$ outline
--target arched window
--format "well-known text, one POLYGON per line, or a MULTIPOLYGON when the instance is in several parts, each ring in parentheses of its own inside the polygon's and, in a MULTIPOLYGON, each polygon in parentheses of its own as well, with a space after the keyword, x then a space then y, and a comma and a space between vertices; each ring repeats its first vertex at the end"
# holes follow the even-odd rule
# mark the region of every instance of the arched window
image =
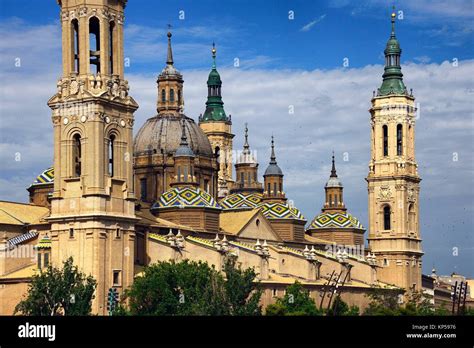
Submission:
POLYGON ((254 182, 257 182, 257 172, 254 172, 254 182))
POLYGON ((175 100, 174 89, 171 89, 170 92, 170 102, 174 102, 175 100))
POLYGON ((274 183, 274 192, 272 193, 277 194, 277 183, 274 183))
POLYGON ((244 183, 244 174, 242 171, 240 174, 240 180, 242 186, 244 183))
POLYGON ((82 157, 81 142, 81 138, 80 134, 75 134, 73 137, 73 158, 74 164, 73 173, 73 177, 81 177, 82 157))
POLYGON ((333 205, 332 198, 332 194, 329 194, 329 203, 328 201, 330 207, 331 206, 333 205))
POLYGON ((100 20, 96 17, 91 17, 89 21, 89 28, 90 58, 90 70, 92 73, 95 66, 95 72, 96 74, 101 71, 100 56, 100 20))
POLYGON ((183 171, 184 171, 183 175, 184 173, 184 182, 187 182, 188 180, 188 166, 184 166, 183 171))
POLYGON ((271 185, 269 182, 267 185, 267 193, 270 194, 271 194, 271 185))
POLYGON ((165 89, 162 89, 161 94, 161 101, 164 102, 166 101, 166 94, 165 89))
POLYGON ((140 181, 140 197, 142 201, 146 201, 147 195, 147 179, 145 178, 141 178, 140 181))
POLYGON ((415 227, 416 229, 415 222, 415 218, 416 218, 414 206, 415 205, 411 204, 409 205, 408 214, 408 228, 409 232, 415 232, 415 227))
POLYGON ((281 193, 283 192, 282 185, 281 181, 279 184, 279 188, 281 193))
POLYGON ((114 21, 109 22, 109 74, 113 74, 114 72, 114 53, 115 25, 114 21))
POLYGON ((388 127, 389 126, 385 125, 381 128, 383 128, 383 156, 388 156, 388 127))
POLYGON ((114 175, 114 151, 115 135, 111 135, 109 139, 108 154, 108 171, 110 176, 113 177, 114 175))
POLYGON ((397 155, 400 156, 402 155, 402 126, 403 125, 399 124, 397 126, 397 155))
POLYGON ((219 162, 220 164, 220 148, 217 146, 214 151, 214 154, 218 164, 219 162))
POLYGON ((182 167, 178 166, 177 171, 177 180, 180 181, 181 181, 181 168, 182 167))
POLYGON ((391 209, 388 205, 383 208, 383 218, 384 230, 390 230, 391 228, 391 209))
POLYGON ((178 105, 181 106, 181 92, 179 89, 177 92, 178 105))
POLYGON ((73 34, 74 46, 74 53, 73 51, 74 56, 73 58, 74 62, 74 66, 73 68, 76 73, 79 73, 80 66, 79 53, 79 30, 78 25, 79 27, 78 20, 74 18, 71 22, 73 34))

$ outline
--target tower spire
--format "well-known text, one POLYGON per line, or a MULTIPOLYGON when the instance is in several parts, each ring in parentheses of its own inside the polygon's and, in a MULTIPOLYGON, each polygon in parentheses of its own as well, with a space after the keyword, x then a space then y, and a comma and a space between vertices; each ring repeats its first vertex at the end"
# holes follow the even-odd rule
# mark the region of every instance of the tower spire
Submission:
POLYGON ((208 77, 207 83, 208 89, 208 95, 206 105, 206 109, 203 115, 199 120, 201 124, 201 122, 230 122, 230 117, 227 117, 224 109, 221 92, 222 81, 218 72, 216 68, 216 50, 215 43, 213 42, 211 51, 212 57, 212 67, 208 77))
POLYGON ((173 56, 172 51, 171 40, 172 34, 170 30, 171 29, 171 25, 168 25, 168 30, 169 30, 167 34, 168 38, 168 42, 167 57, 167 62, 166 60, 167 65, 173 65, 173 56))
POLYGON ((248 154, 250 153, 248 139, 248 125, 249 124, 245 123, 245 140, 243 148, 244 148, 243 152, 244 154, 248 154))
POLYGON ((384 51, 385 57, 385 65, 382 84, 378 91, 377 96, 382 96, 394 94, 403 95, 408 93, 403 81, 403 75, 401 71, 400 60, 402 50, 401 49, 395 33, 395 26, 396 14, 393 9, 391 16, 391 32, 389 40, 388 40, 384 51))
POLYGON ((330 177, 334 177, 337 178, 337 176, 335 164, 335 159, 334 152, 333 150, 332 157, 332 168, 330 177))
POLYGON ((181 130, 182 132, 180 145, 176 151, 175 153, 175 157, 185 156, 186 157, 194 157, 194 153, 192 149, 190 147, 187 138, 185 128, 185 118, 183 117, 181 121, 181 130))
POLYGON ((276 159, 274 148, 274 137, 272 134, 271 141, 271 153, 270 164, 277 164, 276 159))
POLYGON ((213 41, 213 47, 211 51, 212 53, 213 62, 212 69, 215 70, 216 70, 216 51, 215 44, 213 41))
POLYGON ((391 34, 391 38, 396 38, 395 33, 395 18, 396 20, 395 6, 392 7, 393 10, 391 16, 391 21, 392 27, 391 34))
POLYGON ((184 117, 181 123, 182 133, 181 137, 181 141, 180 145, 183 146, 188 146, 187 138, 185 130, 185 124, 184 117))

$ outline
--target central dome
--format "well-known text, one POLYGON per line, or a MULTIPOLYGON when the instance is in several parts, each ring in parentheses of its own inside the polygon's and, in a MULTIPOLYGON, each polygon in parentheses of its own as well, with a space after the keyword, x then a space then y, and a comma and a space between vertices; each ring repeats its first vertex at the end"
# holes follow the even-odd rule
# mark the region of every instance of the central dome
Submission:
POLYGON ((137 133, 134 142, 134 155, 141 155, 146 154, 150 151, 160 154, 162 149, 165 154, 174 154, 180 145, 182 133, 182 120, 184 120, 184 126, 188 142, 195 155, 211 157, 213 156, 211 145, 206 135, 194 121, 194 120, 184 115, 178 117, 174 115, 167 116, 165 115, 158 115, 147 120, 137 133))

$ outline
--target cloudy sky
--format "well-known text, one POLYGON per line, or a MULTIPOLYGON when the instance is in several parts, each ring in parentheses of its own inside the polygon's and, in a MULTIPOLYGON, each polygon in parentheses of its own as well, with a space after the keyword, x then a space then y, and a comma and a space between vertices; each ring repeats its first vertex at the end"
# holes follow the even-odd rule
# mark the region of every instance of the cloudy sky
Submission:
MULTIPOLYGON (((329 175, 331 151, 335 150, 338 173, 345 186, 345 199, 348 210, 367 226, 367 188, 365 180, 370 153, 369 110, 372 91, 380 86, 383 69, 383 50, 390 31, 390 7, 382 0, 346 1, 258 1, 220 1, 163 1, 130 0, 126 8, 125 55, 131 63, 125 72, 131 86, 131 93, 141 106, 136 115, 136 132, 146 119, 155 114, 156 76, 164 65, 167 24, 172 24, 175 66, 184 74, 186 114, 195 119, 203 112, 207 90, 205 84, 211 63, 210 48, 214 40, 218 50, 217 65, 223 81, 223 95, 226 112, 232 115, 236 149, 242 148, 244 123, 248 122, 251 148, 257 152, 261 175, 268 161, 270 135, 275 135, 277 159, 284 172, 287 195, 310 221, 320 210, 324 197, 323 186, 329 175)), ((423 271, 428 274, 434 266, 442 274, 458 272, 474 278, 474 154, 474 87, 473 14, 472 1, 421 1, 396 1, 398 20, 397 35, 401 43, 404 79, 408 88, 413 88, 420 113, 416 131, 416 152, 421 178, 420 221, 424 252, 423 271)), ((55 1, 0 0, 0 200, 27 201, 27 187, 39 173, 52 164, 52 127, 47 101, 55 92, 61 68, 59 9, 55 1)))

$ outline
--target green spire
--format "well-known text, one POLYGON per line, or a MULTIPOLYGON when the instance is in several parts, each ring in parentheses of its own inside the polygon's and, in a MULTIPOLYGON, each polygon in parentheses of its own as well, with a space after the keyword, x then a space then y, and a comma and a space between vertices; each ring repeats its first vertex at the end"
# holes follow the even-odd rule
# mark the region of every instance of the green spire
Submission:
POLYGON ((378 91, 377 96, 383 96, 393 94, 406 94, 407 91, 403 81, 403 75, 401 71, 400 58, 402 50, 395 34, 395 23, 396 15, 394 11, 391 15, 391 34, 384 51, 385 57, 385 65, 382 84, 378 91))
POLYGON ((203 116, 200 117, 200 122, 208 122, 221 121, 226 122, 231 121, 226 115, 223 105, 224 105, 221 95, 221 90, 222 82, 219 74, 216 68, 216 50, 215 45, 213 42, 212 55, 213 61, 212 68, 207 81, 208 91, 208 96, 206 104, 206 109, 203 116))

